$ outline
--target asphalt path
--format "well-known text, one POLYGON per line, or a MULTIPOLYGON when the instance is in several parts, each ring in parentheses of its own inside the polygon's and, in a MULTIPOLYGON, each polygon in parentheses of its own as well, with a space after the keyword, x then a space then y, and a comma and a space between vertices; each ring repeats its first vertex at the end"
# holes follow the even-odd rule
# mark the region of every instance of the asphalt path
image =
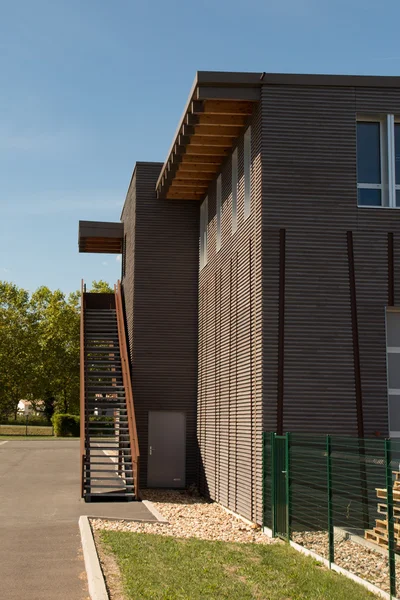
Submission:
POLYGON ((145 506, 138 502, 122 503, 85 503, 80 499, 79 464, 79 440, 8 441, 4 444, 0 439, 0 600, 88 600, 88 593, 78 525, 79 515, 86 515, 143 520, 155 520, 145 506))

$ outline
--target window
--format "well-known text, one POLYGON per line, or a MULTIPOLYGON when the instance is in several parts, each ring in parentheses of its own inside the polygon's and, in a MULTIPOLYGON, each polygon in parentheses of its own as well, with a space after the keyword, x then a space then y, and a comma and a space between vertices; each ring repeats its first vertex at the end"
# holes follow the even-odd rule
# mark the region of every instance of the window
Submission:
POLYGON ((357 124, 357 176, 358 206, 387 207, 393 208, 400 207, 400 123, 395 122, 394 115, 388 114, 384 118, 372 117, 359 117, 357 124))
POLYGON ((221 247, 221 211, 222 213, 221 198, 222 193, 221 186, 221 175, 219 175, 217 179, 216 188, 216 225, 217 229, 216 236, 216 250, 219 251, 221 247))
POLYGON ((387 310, 386 318, 387 340, 387 366, 388 388, 389 416, 390 437, 400 437, 400 312, 395 310, 387 310))
POLYGON ((394 161, 395 183, 395 206, 400 209, 400 122, 394 122, 394 161))
POLYGON ((244 135, 244 217, 246 218, 250 215, 251 211, 251 127, 248 127, 244 135))
MULTIPOLYGON (((238 151, 236 147, 232 155, 232 234, 236 232, 237 228, 237 197, 238 175, 238 151)), ((400 130, 399 132, 399 145, 400 143, 400 130)), ((400 177, 399 180, 400 183, 400 177)))
POLYGON ((208 216, 208 198, 206 197, 200 207, 200 271, 207 263, 207 238, 208 216))

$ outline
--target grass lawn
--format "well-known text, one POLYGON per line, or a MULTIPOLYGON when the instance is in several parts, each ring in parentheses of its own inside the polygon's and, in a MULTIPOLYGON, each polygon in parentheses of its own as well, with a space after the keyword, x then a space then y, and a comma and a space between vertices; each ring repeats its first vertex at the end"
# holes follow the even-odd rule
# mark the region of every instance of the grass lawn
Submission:
MULTIPOLYGON (((6 435, 11 436, 16 435, 25 436, 26 430, 26 426, 23 424, 16 425, 0 425, 0 436, 6 435)), ((34 436, 38 435, 43 436, 52 436, 53 430, 51 426, 34 426, 28 424, 27 431, 28 429, 28 435, 34 436)))
POLYGON ((193 538, 187 539, 137 533, 101 531, 100 535, 104 550, 108 553, 113 553, 121 570, 126 599, 159 600, 205 600, 214 599, 245 600, 249 599, 264 600, 362 600, 376 597, 362 587, 342 576, 325 569, 312 559, 304 556, 284 544, 258 545, 206 541, 193 538))
POLYGON ((40 435, 0 435, 0 440, 19 440, 17 441, 26 440, 59 440, 63 441, 68 440, 78 440, 78 437, 56 437, 49 435, 42 436, 40 435))

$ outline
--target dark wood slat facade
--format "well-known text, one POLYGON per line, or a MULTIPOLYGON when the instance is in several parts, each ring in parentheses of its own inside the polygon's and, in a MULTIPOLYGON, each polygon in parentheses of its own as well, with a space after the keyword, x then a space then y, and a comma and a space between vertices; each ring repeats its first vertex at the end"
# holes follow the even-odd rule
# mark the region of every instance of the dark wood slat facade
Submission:
POLYGON ((236 233, 232 234, 232 183, 231 160, 227 161, 221 172, 222 188, 221 250, 216 251, 216 184, 211 184, 208 191, 208 260, 199 277, 199 348, 198 437, 200 449, 200 490, 214 499, 251 520, 261 521, 262 462, 261 458, 262 416, 262 382, 261 378, 262 342, 261 211, 262 200, 261 181, 261 111, 256 110, 251 121, 252 128, 251 215, 245 220, 244 209, 243 135, 238 141, 238 227, 236 233))
POLYGON ((400 211, 357 207, 356 126, 357 115, 400 114, 400 78, 224 73, 199 73, 165 163, 137 163, 122 214, 124 229, 123 287, 132 366, 132 380, 141 453, 141 484, 146 487, 148 410, 157 409, 183 410, 187 416, 187 483, 197 482, 202 492, 248 518, 260 522, 262 515, 262 430, 268 430, 374 436, 388 436, 385 308, 400 302, 400 211), (244 130, 251 123, 251 214, 244 217, 244 130), (199 209, 204 197, 208 196, 207 265, 199 269, 199 209), (238 227, 232 234, 232 151, 238 146, 238 227), (222 184, 221 247, 217 252, 216 181, 221 173, 222 184))
POLYGON ((147 487, 148 427, 148 414, 150 410, 172 410, 185 412, 186 418, 186 484, 195 483, 197 478, 196 403, 197 384, 198 244, 199 211, 196 203, 160 201, 156 198, 155 185, 163 163, 137 163, 128 192, 121 218, 125 226, 126 244, 125 273, 122 281, 124 294, 132 373, 132 384, 141 457, 140 466, 141 486, 147 487))
POLYGON ((79 234, 78 238, 79 252, 84 253, 100 253, 121 254, 123 250, 123 223, 118 223, 87 221, 79 221, 79 234))

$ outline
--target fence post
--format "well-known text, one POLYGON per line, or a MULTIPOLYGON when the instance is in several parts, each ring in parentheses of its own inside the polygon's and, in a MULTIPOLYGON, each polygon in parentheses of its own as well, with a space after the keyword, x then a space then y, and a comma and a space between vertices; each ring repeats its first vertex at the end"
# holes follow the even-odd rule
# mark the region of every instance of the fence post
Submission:
POLYGON ((276 521, 275 498, 275 479, 276 475, 275 462, 275 436, 276 434, 272 432, 271 434, 271 495, 271 508, 272 516, 271 514, 272 520, 272 536, 276 538, 276 521))
POLYGON ((286 510, 287 532, 287 539, 289 543, 291 536, 291 532, 290 521, 291 515, 290 478, 290 452, 291 448, 290 439, 290 433, 287 432, 286 434, 285 447, 286 445, 285 459, 286 463, 285 465, 286 475, 285 479, 286 487, 286 510))
POLYGON ((262 437, 262 526, 264 531, 265 523, 265 487, 266 469, 265 465, 266 459, 266 434, 267 433, 263 432, 262 437))
POLYGON ((329 551, 329 568, 331 568, 331 565, 334 560, 334 533, 333 518, 332 495, 332 470, 331 447, 331 436, 327 434, 326 439, 327 470, 327 488, 328 510, 328 529, 329 551))
POLYGON ((392 454, 391 451, 391 439, 385 439, 385 455, 386 477, 387 505, 388 536, 388 552, 389 566, 390 588, 390 597, 396 596, 396 580, 394 544, 394 531, 393 508, 393 483, 391 467, 392 454))

